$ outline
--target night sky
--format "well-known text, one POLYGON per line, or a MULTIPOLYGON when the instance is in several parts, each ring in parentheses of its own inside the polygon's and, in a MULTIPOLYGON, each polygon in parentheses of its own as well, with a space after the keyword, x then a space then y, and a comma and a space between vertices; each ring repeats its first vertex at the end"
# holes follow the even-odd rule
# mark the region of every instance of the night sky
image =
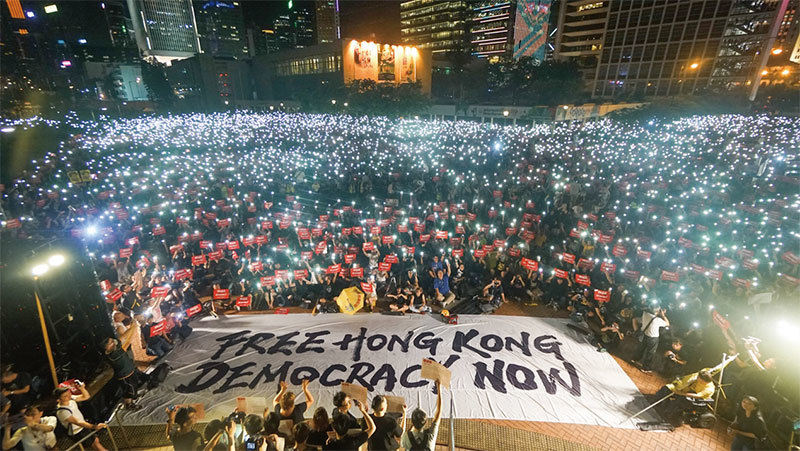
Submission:
MULTIPOLYGON (((343 37, 347 38, 366 39, 390 43, 400 43, 400 25, 399 21, 400 1, 384 1, 340 0, 340 18, 343 37)), ((255 28, 270 28, 275 17, 288 11, 288 1, 274 1, 246 0, 242 2, 246 25, 255 28)), ((311 1, 295 0, 294 8, 305 7, 313 10, 315 2, 311 1)))

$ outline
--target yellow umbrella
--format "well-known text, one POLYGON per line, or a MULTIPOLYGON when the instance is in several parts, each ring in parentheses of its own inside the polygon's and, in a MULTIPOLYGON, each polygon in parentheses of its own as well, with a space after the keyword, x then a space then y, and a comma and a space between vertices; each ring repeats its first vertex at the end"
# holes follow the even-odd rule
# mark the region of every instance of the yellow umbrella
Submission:
POLYGON ((351 288, 344 289, 337 298, 336 302, 339 306, 342 313, 353 315, 364 306, 365 295, 361 290, 356 287, 349 287, 351 288))

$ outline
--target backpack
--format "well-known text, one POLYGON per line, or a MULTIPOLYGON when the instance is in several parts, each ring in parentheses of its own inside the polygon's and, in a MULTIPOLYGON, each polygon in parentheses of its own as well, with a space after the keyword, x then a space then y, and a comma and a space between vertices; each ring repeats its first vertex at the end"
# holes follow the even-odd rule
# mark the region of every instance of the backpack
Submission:
POLYGON ((54 431, 57 437, 60 437, 66 435, 71 437, 72 423, 66 423, 66 427, 62 422, 60 418, 58 418, 57 413, 62 410, 65 410, 70 413, 70 416, 72 416, 72 412, 70 408, 62 406, 58 406, 56 412, 57 422, 56 427, 54 431))
POLYGON ((431 435, 432 431, 430 429, 426 429, 419 434, 414 434, 410 431, 408 432, 408 436, 411 446, 408 451, 430 451, 427 445, 431 435))
POLYGON ((170 370, 170 368, 166 363, 162 363, 157 366, 154 369, 149 375, 149 379, 147 384, 147 388, 151 390, 157 388, 166 378, 170 370))

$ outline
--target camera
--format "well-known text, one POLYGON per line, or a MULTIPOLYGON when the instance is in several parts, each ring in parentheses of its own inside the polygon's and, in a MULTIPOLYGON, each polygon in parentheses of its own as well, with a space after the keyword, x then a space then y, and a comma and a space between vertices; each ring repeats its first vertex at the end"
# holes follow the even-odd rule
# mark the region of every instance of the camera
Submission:
POLYGON ((232 422, 236 424, 242 424, 247 415, 245 412, 240 412, 237 411, 233 412, 226 418, 225 423, 232 422))
POLYGON ((266 437, 259 435, 256 436, 250 437, 245 441, 245 450, 257 450, 262 447, 266 437))

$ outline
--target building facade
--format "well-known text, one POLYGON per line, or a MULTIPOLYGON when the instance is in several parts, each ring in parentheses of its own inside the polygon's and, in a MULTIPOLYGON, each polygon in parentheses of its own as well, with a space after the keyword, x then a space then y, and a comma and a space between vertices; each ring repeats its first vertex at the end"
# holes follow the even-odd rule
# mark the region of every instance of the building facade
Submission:
POLYGON ((253 74, 247 61, 230 58, 215 57, 209 54, 203 53, 190 58, 174 61, 171 66, 167 68, 167 76, 170 84, 175 94, 185 107, 194 109, 215 110, 227 109, 232 107, 233 103, 240 100, 249 101, 255 99, 253 74))
POLYGON ((469 51, 469 44, 470 24, 468 14, 469 10, 467 1, 449 0, 412 0, 401 3, 400 17, 401 21, 401 41, 403 45, 413 45, 421 49, 429 49, 435 58, 444 56, 449 52, 469 51))
POLYGON ((236 1, 208 0, 206 1, 194 2, 194 9, 201 51, 215 56, 235 58, 242 58, 249 55, 249 46, 245 34, 244 21, 241 3, 236 1))
POLYGON ((315 7, 316 43, 321 44, 333 42, 341 38, 339 10, 339 0, 315 0, 315 7))
POLYGON ((129 9, 135 32, 137 44, 143 56, 152 57, 159 61, 169 63, 175 59, 188 58, 200 52, 201 47, 197 28, 197 24, 193 6, 191 0, 127 0, 129 9))
POLYGON ((594 79, 603 43, 603 37, 606 29, 610 0, 562 0, 558 9, 558 19, 554 43, 553 58, 558 61, 576 63, 583 77, 591 87, 591 81, 594 79))
POLYGON ((688 95, 711 88, 745 88, 755 82, 763 68, 762 56, 771 49, 767 48, 771 31, 776 20, 782 20, 785 4, 790 0, 767 0, 756 2, 745 0, 698 0, 634 2, 611 0, 599 61, 592 88, 593 96, 603 98, 655 97, 688 95))

